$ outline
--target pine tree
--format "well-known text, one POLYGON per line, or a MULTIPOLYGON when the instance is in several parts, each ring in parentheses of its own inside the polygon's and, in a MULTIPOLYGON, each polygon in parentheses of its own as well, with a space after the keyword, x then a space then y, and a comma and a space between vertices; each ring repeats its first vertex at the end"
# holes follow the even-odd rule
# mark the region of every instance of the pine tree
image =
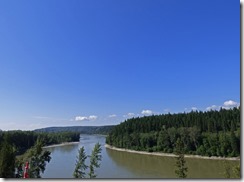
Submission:
POLYGON ((79 149, 79 156, 77 158, 75 170, 73 174, 74 177, 77 178, 85 178, 85 173, 86 175, 85 170, 89 167, 85 164, 85 160, 87 159, 87 157, 85 153, 84 147, 83 147, 79 149))
POLYGON ((188 169, 186 166, 186 162, 184 158, 184 145, 180 138, 178 138, 176 143, 175 154, 178 155, 176 163, 177 170, 176 168, 175 172, 179 178, 185 178, 187 177, 187 173, 188 169))
POLYGON ((30 178, 41 178, 41 177, 40 173, 45 171, 46 163, 47 161, 48 163, 51 159, 50 154, 52 153, 48 151, 42 151, 43 143, 42 141, 38 139, 34 147, 29 150, 28 152, 27 159, 25 160, 29 160, 30 165, 29 174, 30 178))
POLYGON ((97 143, 94 148, 92 152, 92 154, 90 158, 90 167, 89 165, 90 172, 88 174, 90 178, 96 178, 95 169, 95 168, 99 168, 100 166, 99 160, 100 162, 102 158, 101 153, 101 145, 98 143, 97 143))
POLYGON ((239 155, 239 152, 238 139, 235 135, 234 131, 232 130, 231 132, 230 139, 232 151, 231 155, 234 157, 239 155))
POLYGON ((0 153, 0 177, 3 178, 11 178, 15 177, 14 173, 15 169, 15 156, 14 149, 7 137, 6 136, 1 146, 0 153))

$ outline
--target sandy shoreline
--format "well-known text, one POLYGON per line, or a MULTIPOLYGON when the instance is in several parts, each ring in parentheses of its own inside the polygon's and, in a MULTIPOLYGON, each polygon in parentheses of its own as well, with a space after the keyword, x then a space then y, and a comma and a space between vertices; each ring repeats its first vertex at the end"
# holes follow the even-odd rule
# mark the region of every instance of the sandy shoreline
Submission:
POLYGON ((48 148, 61 146, 72 145, 79 144, 79 142, 64 142, 66 143, 56 144, 50 145, 42 147, 43 148, 48 148))
MULTIPOLYGON (((118 148, 111 146, 107 144, 105 144, 105 147, 110 149, 120 151, 134 153, 148 155, 160 156, 171 157, 176 157, 176 155, 175 154, 167 153, 152 152, 138 151, 128 149, 118 148)), ((222 157, 218 157, 214 156, 210 157, 205 156, 193 155, 185 155, 185 158, 195 158, 204 159, 221 160, 229 160, 238 161, 241 159, 238 157, 226 158, 222 157)))

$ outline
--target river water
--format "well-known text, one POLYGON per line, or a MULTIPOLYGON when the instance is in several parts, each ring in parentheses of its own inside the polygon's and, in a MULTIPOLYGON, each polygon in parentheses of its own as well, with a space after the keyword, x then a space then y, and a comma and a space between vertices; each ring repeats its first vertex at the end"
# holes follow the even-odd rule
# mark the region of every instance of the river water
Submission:
MULTIPOLYGON (((161 178, 176 178, 175 171, 175 158, 171 157, 167 157, 147 155, 131 153, 119 151, 108 149, 104 147, 105 143, 105 137, 96 135, 81 135, 79 144, 75 144, 62 146, 58 146, 52 147, 45 149, 51 151, 51 155, 52 159, 47 165, 44 174, 42 174, 42 178, 73 178, 72 175, 75 168, 76 158, 78 151, 80 147, 84 146, 86 154, 90 155, 95 145, 98 141, 102 146, 102 159, 100 168, 96 169, 97 178, 112 178, 116 179, 123 178, 161 178)), ((224 166, 222 160, 196 159, 191 159, 187 158, 186 162, 188 169, 188 178, 224 178, 224 166)), ((231 166, 237 165, 240 161, 227 161, 227 164, 231 166)), ((89 165, 89 157, 86 162, 86 164, 89 165)))

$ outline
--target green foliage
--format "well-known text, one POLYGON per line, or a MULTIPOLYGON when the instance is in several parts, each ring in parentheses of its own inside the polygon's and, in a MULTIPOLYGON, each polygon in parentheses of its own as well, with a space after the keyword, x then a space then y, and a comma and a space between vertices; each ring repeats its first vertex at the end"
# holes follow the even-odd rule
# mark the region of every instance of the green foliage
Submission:
POLYGON ((36 129, 35 132, 55 133, 58 132, 74 132, 82 134, 100 134, 107 135, 111 130, 114 126, 115 125, 108 125, 106 126, 78 126, 60 127, 49 127, 40 129, 36 129))
POLYGON ((100 162, 102 158, 101 153, 101 145, 98 143, 97 142, 92 152, 92 154, 90 158, 90 167, 89 165, 90 172, 88 174, 90 178, 96 178, 95 169, 95 168, 99 168, 100 166, 99 160, 100 162))
POLYGON ((10 178, 15 177, 19 178, 23 177, 23 166, 27 160, 30 164, 30 177, 39 178, 41 172, 44 172, 46 163, 50 161, 50 151, 42 151, 42 147, 45 145, 57 144, 59 143, 75 141, 79 141, 80 135, 79 133, 71 132, 46 133, 40 133, 29 131, 22 131, 19 130, 15 131, 0 131, 0 176, 3 177, 10 178), (16 177, 14 173, 16 167, 16 177), (19 157, 16 160, 16 155, 19 157))
POLYGON ((68 142, 79 141, 80 135, 80 133, 72 132, 67 132, 47 133, 41 133, 30 131, 25 131, 15 130, 13 131, 4 131, 0 133, 0 145, 3 140, 3 138, 6 134, 7 135, 9 139, 9 143, 13 144, 16 150, 16 155, 20 155, 26 152, 26 150, 34 146, 38 138, 42 139, 43 141, 43 145, 60 144, 58 143, 68 142))
POLYGON ((85 170, 89 167, 85 164, 85 160, 87 159, 87 157, 85 153, 84 147, 83 147, 79 149, 79 156, 77 158, 75 170, 73 174, 74 177, 77 178, 85 178, 85 173, 86 175, 85 170))
POLYGON ((15 166, 15 155, 13 146, 9 142, 7 137, 5 137, 0 147, 0 177, 3 178, 12 178, 16 176, 14 176, 15 166))
POLYGON ((176 141, 179 136, 184 144, 185 154, 195 154, 207 156, 235 157, 240 155, 240 108, 227 109, 220 109, 220 111, 196 112, 173 114, 157 115, 132 118, 127 120, 113 128, 106 139, 106 143, 113 146, 121 148, 126 148, 136 150, 155 152, 174 152, 176 141))
MULTIPOLYGON (((101 145, 98 143, 96 143, 92 152, 91 156, 89 156, 90 158, 89 172, 88 174, 89 178, 96 178, 95 169, 100 167, 100 161, 102 160, 101 151, 101 145)), ((76 165, 75 170, 73 174, 74 177, 77 178, 85 178, 86 173, 85 172, 88 167, 85 163, 85 161, 87 158, 86 153, 85 155, 84 147, 83 147, 79 149, 79 154, 77 162, 76 160, 76 165)))
POLYGON ((23 160, 22 160, 18 158, 16 158, 15 163, 16 172, 16 176, 14 177, 19 178, 23 178, 23 172, 24 174, 23 167, 24 163, 23 160))
POLYGON ((176 163, 177 170, 176 168, 175 172, 179 178, 185 178, 187 177, 187 173, 188 169, 186 166, 186 162, 184 158, 184 143, 180 140, 182 139, 178 138, 176 143, 175 154, 178 155, 176 163))
POLYGON ((34 147, 31 148, 27 153, 27 159, 25 159, 25 161, 29 161, 30 166, 29 173, 29 177, 32 178, 41 178, 41 176, 40 174, 44 172, 46 166, 46 162, 49 162, 51 159, 50 154, 52 153, 48 151, 42 151, 43 143, 41 140, 37 140, 37 141, 34 147))

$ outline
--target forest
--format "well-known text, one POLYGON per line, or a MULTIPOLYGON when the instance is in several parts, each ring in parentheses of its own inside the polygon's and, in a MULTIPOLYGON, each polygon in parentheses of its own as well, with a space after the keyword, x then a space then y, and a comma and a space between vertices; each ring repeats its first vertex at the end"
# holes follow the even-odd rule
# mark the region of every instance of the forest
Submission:
POLYGON ((79 141, 80 137, 80 133, 76 132, 69 132, 47 133, 43 133, 31 131, 24 131, 17 130, 13 131, 0 131, 0 177, 7 178, 23 178, 23 167, 26 161, 29 161, 31 166, 32 166, 29 172, 29 177, 36 178, 41 178, 40 173, 44 171, 47 162, 51 161, 50 152, 48 151, 43 151, 42 147, 46 145, 57 144, 67 142, 79 141))
POLYGON ((78 132, 82 134, 98 134, 107 135, 115 125, 108 125, 104 126, 74 126, 56 127, 50 127, 38 129, 37 129, 33 131, 40 132, 65 132, 63 131, 70 132, 78 132))
POLYGON ((185 154, 189 154, 207 156, 234 157, 240 156, 240 107, 226 110, 222 108, 218 111, 214 110, 204 112, 200 111, 192 111, 189 113, 168 114, 156 115, 133 118, 127 120, 114 127, 106 138, 106 143, 119 148, 123 148, 141 151, 171 153, 175 153, 175 147, 177 139, 180 139, 183 143, 185 154))
POLYGON ((0 146, 5 141, 3 140, 7 138, 8 142, 12 145, 15 151, 16 155, 20 155, 22 154, 28 149, 35 145, 36 142, 38 138, 42 140, 44 145, 59 144, 59 143, 68 142, 79 141, 80 135, 80 133, 76 132, 68 132, 48 133, 42 133, 38 132, 30 131, 12 130, 14 131, 1 131, 0 134, 0 146))
POLYGON ((45 170, 46 161, 48 163, 51 159, 49 151, 43 151, 42 147, 47 145, 58 144, 66 142, 75 142, 80 140, 80 134, 108 134, 114 126, 81 126, 59 127, 51 127, 39 129, 32 131, 23 131, 19 130, 5 131, 0 130, 0 177, 9 178, 17 177, 22 179, 23 175, 23 166, 26 161, 30 161, 32 165, 36 165, 36 167, 32 167, 32 172, 30 172, 30 177, 38 178, 42 176, 40 176, 40 172, 45 170), (16 173, 16 168, 18 172, 16 173))

